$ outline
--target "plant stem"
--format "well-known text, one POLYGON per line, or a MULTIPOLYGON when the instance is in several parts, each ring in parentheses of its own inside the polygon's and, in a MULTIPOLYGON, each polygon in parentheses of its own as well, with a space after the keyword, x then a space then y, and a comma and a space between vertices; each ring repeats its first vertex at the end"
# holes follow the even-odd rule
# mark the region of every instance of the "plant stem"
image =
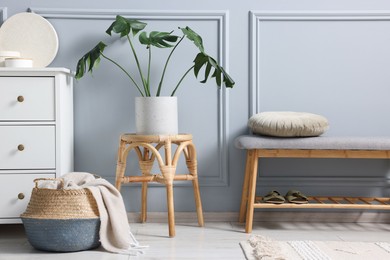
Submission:
POLYGON ((100 52, 101 56, 108 60, 114 64, 118 67, 128 76, 142 96, 144 96, 143 92, 141 90, 138 85, 128 72, 120 65, 118 63, 104 55, 102 52, 100 52))
POLYGON ((148 68, 147 81, 147 85, 149 88, 150 90, 150 73, 151 57, 152 53, 151 52, 151 46, 148 46, 149 52, 148 68))
POLYGON ((183 80, 187 75, 194 67, 196 65, 194 65, 188 69, 185 73, 180 80, 171 94, 171 96, 175 96, 174 95, 179 86, 183 80))
POLYGON ((133 45, 131 40, 128 34, 127 37, 127 38, 132 50, 137 66, 138 70, 140 74, 144 89, 145 93, 146 96, 150 96, 150 92, 148 87, 145 83, 145 82, 140 65, 138 58, 133 45))
POLYGON ((170 53, 165 64, 161 78, 161 80, 160 80, 156 96, 160 96, 160 94, 163 82, 164 79, 167 66, 172 55, 176 48, 182 41, 185 37, 184 35, 179 41, 173 48, 170 53))

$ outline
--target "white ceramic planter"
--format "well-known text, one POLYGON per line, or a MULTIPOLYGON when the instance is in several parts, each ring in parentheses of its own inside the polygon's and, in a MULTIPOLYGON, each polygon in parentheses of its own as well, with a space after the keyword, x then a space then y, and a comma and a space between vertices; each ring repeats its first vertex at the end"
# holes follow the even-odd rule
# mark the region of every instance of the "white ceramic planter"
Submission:
POLYGON ((136 97, 135 100, 136 134, 145 135, 172 135, 178 133, 178 118, 177 101, 177 97, 136 97))

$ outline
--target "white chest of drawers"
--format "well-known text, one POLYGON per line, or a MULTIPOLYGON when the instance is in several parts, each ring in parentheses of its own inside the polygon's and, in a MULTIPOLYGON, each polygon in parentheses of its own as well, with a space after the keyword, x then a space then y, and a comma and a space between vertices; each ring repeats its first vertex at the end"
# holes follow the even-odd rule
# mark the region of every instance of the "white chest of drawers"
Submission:
POLYGON ((20 223, 20 215, 26 208, 34 185, 33 180, 37 178, 51 178, 58 177, 73 170, 73 81, 69 70, 64 68, 22 69, 0 68, 0 223, 20 223))

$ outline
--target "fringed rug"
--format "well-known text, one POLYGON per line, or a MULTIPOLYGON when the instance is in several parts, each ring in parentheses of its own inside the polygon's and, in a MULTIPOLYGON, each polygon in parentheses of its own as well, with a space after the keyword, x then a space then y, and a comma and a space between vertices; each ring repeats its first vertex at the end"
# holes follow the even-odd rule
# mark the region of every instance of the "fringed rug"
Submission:
POLYGON ((247 260, 330 260, 365 260, 369 259, 382 260, 390 259, 390 243, 384 242, 356 242, 334 241, 276 241, 270 238, 258 235, 253 235, 246 241, 239 242, 247 260))

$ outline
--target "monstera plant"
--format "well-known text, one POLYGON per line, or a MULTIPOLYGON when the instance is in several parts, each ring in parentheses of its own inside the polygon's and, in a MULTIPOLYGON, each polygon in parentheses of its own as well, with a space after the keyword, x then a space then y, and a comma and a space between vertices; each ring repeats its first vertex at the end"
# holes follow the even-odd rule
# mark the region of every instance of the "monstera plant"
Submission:
POLYGON ((99 42, 93 49, 88 52, 78 61, 76 69, 76 79, 82 78, 86 72, 93 72, 93 70, 99 63, 102 58, 106 59, 123 71, 143 97, 160 96, 163 85, 165 73, 171 58, 176 49, 184 39, 190 40, 200 51, 193 60, 193 65, 185 71, 171 92, 171 96, 174 96, 177 90, 186 76, 192 71, 197 78, 202 68, 204 68, 204 78, 200 83, 205 83, 210 76, 216 80, 216 83, 220 88, 222 84, 231 89, 235 83, 223 67, 219 65, 217 61, 205 52, 202 39, 198 34, 188 27, 180 28, 182 36, 173 35, 173 31, 167 32, 153 31, 148 34, 144 29, 147 25, 146 23, 136 20, 126 18, 118 15, 115 20, 106 31, 107 35, 119 34, 119 38, 126 37, 133 55, 136 66, 141 80, 137 82, 132 74, 116 61, 106 56, 103 52, 107 46, 103 41, 99 42), (151 82, 152 47, 171 49, 167 57, 156 91, 155 95, 152 95, 151 82), (139 57, 134 47, 134 40, 138 34, 139 43, 146 46, 148 58, 147 68, 146 72, 142 70, 139 57))
POLYGON ((178 127, 177 97, 174 95, 185 78, 192 70, 196 78, 202 71, 204 78, 199 82, 204 83, 210 78, 214 78, 218 87, 224 85, 228 88, 232 88, 235 83, 222 66, 220 66, 216 60, 206 53, 203 44, 202 38, 189 27, 179 28, 182 34, 179 36, 173 34, 173 31, 167 32, 153 31, 149 33, 144 30, 147 24, 140 21, 126 18, 118 15, 115 20, 106 31, 109 36, 119 35, 119 38, 126 38, 131 51, 131 62, 136 65, 137 69, 128 70, 116 61, 104 54, 104 50, 109 46, 103 42, 99 42, 93 49, 88 52, 78 61, 76 71, 76 79, 80 79, 88 72, 92 73, 94 69, 99 63, 102 58, 107 60, 123 71, 140 94, 135 100, 135 125, 137 134, 178 134, 178 127), (194 57, 192 66, 182 72, 182 76, 177 78, 177 82, 168 82, 171 87, 171 92, 170 96, 161 96, 165 75, 172 56, 180 44, 185 38, 191 42, 199 49, 199 53, 194 57), (167 56, 164 66, 160 75, 156 76, 151 76, 152 58, 152 47, 171 50, 167 56), (147 66, 141 66, 141 61, 134 44, 137 37, 140 44, 146 46, 145 56, 142 61, 147 60, 147 66), (153 77, 153 82, 160 81, 152 89, 151 82, 153 77))

